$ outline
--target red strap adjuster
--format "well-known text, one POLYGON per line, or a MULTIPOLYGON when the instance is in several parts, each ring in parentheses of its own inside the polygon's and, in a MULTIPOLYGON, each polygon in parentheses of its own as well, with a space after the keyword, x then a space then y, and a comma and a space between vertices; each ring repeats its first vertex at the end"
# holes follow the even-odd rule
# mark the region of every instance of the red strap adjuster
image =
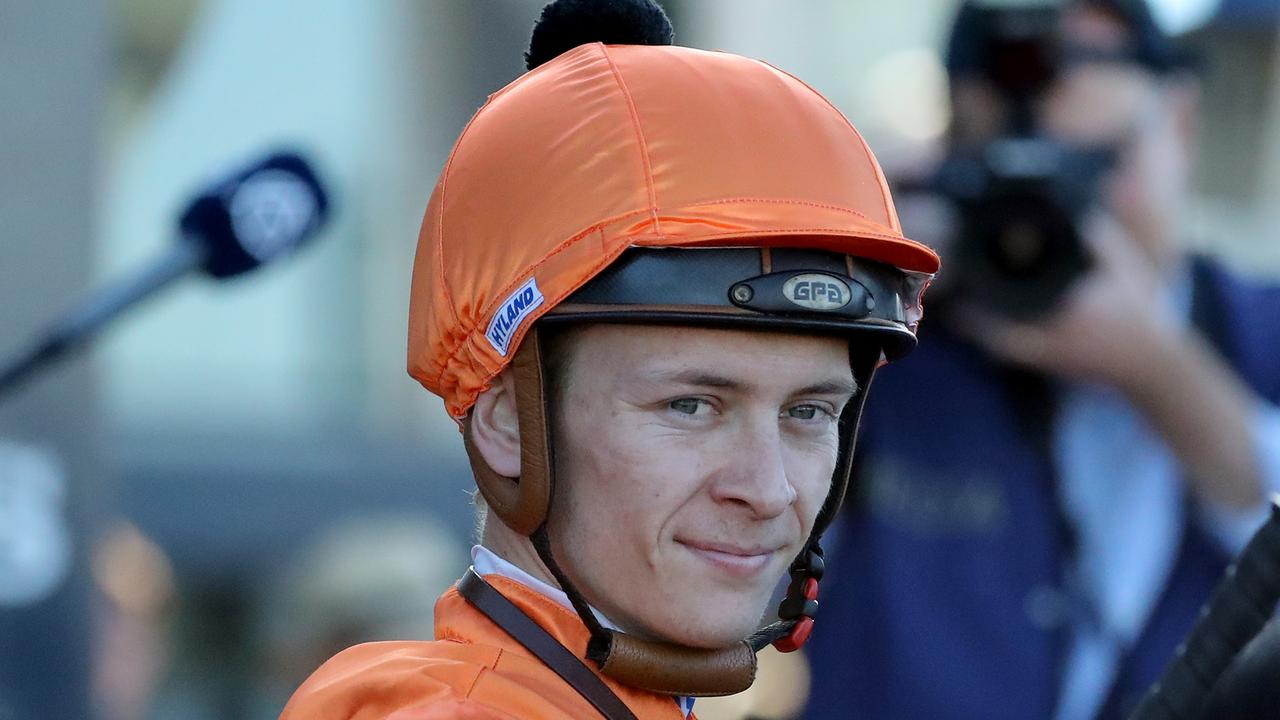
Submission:
POLYGON ((798 604, 803 608, 803 613, 798 618, 788 635, 774 641, 773 646, 779 651, 785 653, 793 652, 803 646, 812 633, 814 622, 812 615, 817 609, 818 581, 811 577, 805 579, 803 583, 801 597, 798 604))

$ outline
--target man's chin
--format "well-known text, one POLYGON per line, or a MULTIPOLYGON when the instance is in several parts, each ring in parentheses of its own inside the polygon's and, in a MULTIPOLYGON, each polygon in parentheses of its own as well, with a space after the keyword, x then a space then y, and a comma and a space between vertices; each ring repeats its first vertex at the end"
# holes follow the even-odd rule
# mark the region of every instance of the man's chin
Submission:
POLYGON ((754 625, 750 625, 725 631, 718 629, 702 629, 672 637, 665 638, 666 642, 672 643, 688 647, 709 650, 716 650, 733 646, 741 642, 751 635, 756 629, 754 625))
POLYGON ((772 620, 774 614, 770 602, 776 583, 760 581, 743 588, 741 579, 709 577, 705 574, 686 573, 668 578, 661 584, 667 591, 651 593, 652 600, 639 607, 619 608, 615 619, 627 632, 637 636, 696 648, 713 649, 731 646, 747 638, 759 628, 762 616, 772 620))
POLYGON ((764 602, 758 607, 745 607, 735 604, 715 604, 704 600, 688 605, 689 613, 664 633, 666 641, 686 646, 707 649, 716 649, 731 646, 744 640, 758 629, 764 602))

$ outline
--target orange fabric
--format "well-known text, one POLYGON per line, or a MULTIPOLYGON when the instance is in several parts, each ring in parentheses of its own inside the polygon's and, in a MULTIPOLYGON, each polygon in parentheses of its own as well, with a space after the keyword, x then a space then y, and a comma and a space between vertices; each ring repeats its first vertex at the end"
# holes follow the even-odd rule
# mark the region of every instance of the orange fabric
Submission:
POLYGON ((764 63, 735 55, 668 46, 607 46, 592 43, 570 51, 528 73, 490 97, 462 133, 432 194, 419 238, 411 296, 408 357, 409 372, 444 401, 453 417, 462 418, 476 397, 504 366, 529 325, 632 246, 794 246, 832 250, 889 263, 908 271, 936 272, 939 259, 929 248, 904 238, 880 167, 856 130, 825 98, 795 78, 764 63), (496 311, 531 277, 546 301, 518 322, 505 357, 485 336, 496 311))
MULTIPOLYGON (((440 720, 457 718, 481 720, 509 719, 570 720, 599 717, 599 713, 556 674, 463 599, 454 588, 438 599, 435 610, 435 641, 369 643, 347 649, 324 664, 295 693, 281 715, 281 720, 440 720)), ((489 574, 485 579, 578 657, 585 657, 589 632, 573 612, 533 590, 504 577, 489 574)), ((682 720, 683 716, 673 697, 627 688, 600 676, 640 720, 682 720)))

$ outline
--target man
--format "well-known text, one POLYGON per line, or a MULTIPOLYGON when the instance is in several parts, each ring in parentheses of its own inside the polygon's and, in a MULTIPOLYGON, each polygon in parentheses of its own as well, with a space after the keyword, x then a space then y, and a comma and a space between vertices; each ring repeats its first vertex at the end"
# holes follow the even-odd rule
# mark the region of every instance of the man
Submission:
MULTIPOLYGON (((1265 497, 1280 488, 1280 364, 1280 324, 1273 320, 1280 290, 1249 283, 1205 259, 1187 257, 1178 246, 1194 151, 1196 84, 1140 1, 1083 0, 1064 3, 1054 22, 1063 67, 1032 107, 1038 132, 1081 153, 1107 147, 1115 156, 1097 184, 1096 203, 1077 219, 1090 266, 1039 319, 1015 321, 964 292, 933 306, 937 316, 922 350, 884 379, 867 408, 869 432, 859 447, 858 493, 831 557, 837 569, 814 644, 815 692, 808 714, 811 718, 846 717, 842 708, 859 707, 875 717, 992 718, 1123 718, 1172 656, 1227 564, 1258 524, 1265 497), (928 404, 928 433, 894 432, 928 404)), ((964 5, 950 43, 956 151, 988 146, 1009 127, 1009 107, 976 65, 990 47, 973 24, 976 3, 964 5)), ((957 285, 974 284, 958 270, 957 285)))
POLYGON ((748 58, 670 46, 671 27, 652 1, 561 0, 548 6, 533 34, 526 74, 490 98, 461 135, 432 196, 420 238, 410 303, 410 373, 441 398, 461 427, 487 517, 471 571, 437 602, 435 640, 358 646, 335 657, 300 688, 284 711, 285 720, 341 718, 687 718, 693 696, 737 693, 752 684, 756 651, 769 644, 793 651, 809 637, 823 566, 819 537, 841 502, 858 415, 876 367, 913 347, 921 295, 938 262, 932 250, 902 237, 882 173, 857 132, 823 97, 787 74, 748 58), (789 568, 792 581, 776 622, 757 632, 774 586, 789 568))

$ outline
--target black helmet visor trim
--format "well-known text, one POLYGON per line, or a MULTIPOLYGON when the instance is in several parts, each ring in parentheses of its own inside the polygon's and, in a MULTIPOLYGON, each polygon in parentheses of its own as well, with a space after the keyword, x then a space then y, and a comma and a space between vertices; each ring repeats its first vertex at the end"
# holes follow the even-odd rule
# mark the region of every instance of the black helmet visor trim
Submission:
POLYGON ((633 248, 539 320, 544 323, 581 322, 621 322, 755 328, 838 334, 873 333, 882 344, 887 360, 897 359, 915 346, 915 327, 921 317, 920 298, 931 276, 906 272, 888 265, 831 252, 782 248, 633 248))

